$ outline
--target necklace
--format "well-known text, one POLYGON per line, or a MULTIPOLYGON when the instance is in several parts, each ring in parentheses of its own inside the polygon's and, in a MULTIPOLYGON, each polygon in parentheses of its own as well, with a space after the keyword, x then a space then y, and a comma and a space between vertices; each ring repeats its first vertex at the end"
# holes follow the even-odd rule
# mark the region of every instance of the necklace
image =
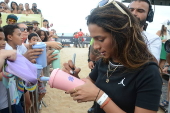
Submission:
MULTIPOLYGON (((107 72, 106 84, 107 82, 108 84, 110 80, 109 79, 111 76, 114 71, 115 73, 115 71, 119 66, 120 65, 116 66, 110 75, 109 74, 108 75, 109 71, 108 69, 107 72)), ((108 68, 110 69, 110 65, 108 65, 108 68)), ((120 64, 120 63, 119 62, 119 64, 120 64)))

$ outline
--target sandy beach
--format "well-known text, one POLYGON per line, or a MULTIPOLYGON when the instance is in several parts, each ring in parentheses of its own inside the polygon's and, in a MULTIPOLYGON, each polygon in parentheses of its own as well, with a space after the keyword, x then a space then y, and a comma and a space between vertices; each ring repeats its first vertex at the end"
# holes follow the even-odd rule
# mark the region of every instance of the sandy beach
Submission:
MULTIPOLYGON (((78 103, 71 98, 68 94, 65 94, 65 92, 61 90, 52 88, 51 89, 49 85, 47 85, 47 94, 45 96, 44 101, 48 107, 46 107, 42 106, 42 108, 41 113, 87 113, 87 110, 91 107, 93 103, 91 102, 82 103, 78 103)), ((80 76, 81 78, 85 77, 84 78, 90 73, 90 69, 88 67, 87 57, 88 55, 88 48, 63 48, 60 52, 60 57, 61 65, 69 60, 71 60, 74 53, 76 53, 76 57, 75 64, 76 66, 81 68, 80 76)))
MULTIPOLYGON (((46 102, 47 107, 45 107, 42 105, 41 113, 87 113, 87 110, 92 106, 93 102, 79 103, 78 104, 75 100, 74 102, 71 97, 67 94, 66 95, 64 91, 52 88, 51 89, 49 85, 47 85, 46 90, 47 88, 47 92, 43 100, 44 100, 45 104, 46 102)), ((65 62, 72 59, 73 54, 76 53, 76 60, 75 64, 76 66, 81 68, 80 76, 81 78, 85 77, 84 78, 90 73, 90 69, 88 67, 87 57, 88 55, 88 48, 63 48, 60 53, 60 57, 61 65, 65 62)), ((165 113, 161 110, 159 110, 158 113, 165 113)))

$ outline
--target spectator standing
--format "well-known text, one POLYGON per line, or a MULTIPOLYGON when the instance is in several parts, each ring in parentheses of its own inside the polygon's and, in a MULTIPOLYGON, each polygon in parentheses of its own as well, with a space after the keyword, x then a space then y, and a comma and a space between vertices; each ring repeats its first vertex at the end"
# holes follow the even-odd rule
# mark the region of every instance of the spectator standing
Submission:
POLYGON ((20 28, 21 32, 22 39, 22 43, 25 43, 27 39, 29 34, 27 30, 28 28, 26 24, 24 23, 17 23, 17 26, 20 28))
POLYGON ((42 14, 40 9, 37 9, 37 5, 38 4, 34 3, 32 5, 32 10, 34 13, 35 14, 42 14))
POLYGON ((129 7, 128 7, 133 15, 139 20, 140 20, 140 25, 142 33, 142 34, 145 38, 145 41, 148 47, 148 48, 153 55, 154 55, 155 59, 155 61, 159 64, 161 49, 161 40, 157 35, 149 33, 143 30, 144 24, 145 26, 146 21, 151 22, 153 21, 154 13, 153 8, 152 10, 152 6, 150 2, 151 1, 145 0, 133 0, 129 5, 129 7))
POLYGON ((38 34, 42 41, 43 42, 47 42, 48 40, 48 36, 46 32, 47 31, 39 30, 36 32, 38 34))
POLYGON ((6 4, 4 3, 6 2, 0 2, 0 12, 6 13, 10 13, 12 12, 8 9, 6 4))
POLYGON ((10 10, 9 4, 7 4, 11 1, 9 0, 4 0, 4 2, 6 5, 8 10, 10 10))
POLYGON ((28 3, 25 3, 25 9, 22 13, 22 14, 26 14, 26 15, 30 14, 34 14, 34 13, 30 8, 28 3))
POLYGON ((80 43, 82 48, 84 48, 84 37, 83 39, 84 33, 83 34, 82 29, 80 29, 79 33, 78 31, 79 39, 80 43))
POLYGON ((79 37, 78 32, 76 32, 72 35, 74 35, 74 45, 77 49, 77 47, 81 48, 79 41, 79 37))
POLYGON ((20 3, 19 6, 19 10, 18 14, 22 14, 22 11, 24 11, 24 8, 22 3, 20 3))
POLYGON ((11 14, 7 16, 6 22, 8 25, 15 24, 17 23, 18 17, 16 15, 12 14, 11 14))
POLYGON ((167 29, 164 24, 163 26, 162 24, 161 30, 157 31, 156 35, 157 34, 161 39, 162 41, 162 47, 160 57, 159 67, 160 67, 162 71, 166 62, 166 58, 167 54, 164 47, 165 45, 166 40, 167 42, 167 29))
POLYGON ((58 36, 55 29, 51 29, 51 32, 52 30, 54 35, 53 36, 55 39, 55 41, 61 43, 62 41, 60 37, 58 37, 58 36))
POLYGON ((37 21, 32 21, 33 27, 35 32, 39 30, 40 30, 38 26, 39 24, 39 22, 37 21))
POLYGON ((29 32, 29 34, 34 33, 33 26, 32 22, 27 21, 26 23, 27 27, 27 32, 29 32))
POLYGON ((49 31, 49 24, 48 20, 44 19, 43 22, 43 28, 42 26, 41 30, 48 31, 49 31))
POLYGON ((19 11, 19 7, 17 3, 13 1, 11 3, 11 13, 16 14, 17 14, 21 11, 19 11))

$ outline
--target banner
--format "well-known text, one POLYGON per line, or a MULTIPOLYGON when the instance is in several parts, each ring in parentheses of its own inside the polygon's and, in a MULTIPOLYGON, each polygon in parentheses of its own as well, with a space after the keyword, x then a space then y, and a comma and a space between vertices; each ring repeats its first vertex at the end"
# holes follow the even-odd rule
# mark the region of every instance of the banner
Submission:
MULTIPOLYGON (((62 44, 74 44, 75 40, 74 39, 76 38, 69 36, 59 36, 60 39, 62 44)), ((84 42, 82 43, 86 44, 90 44, 91 38, 92 37, 82 37, 84 38, 84 42)))
MULTIPOLYGON (((27 14, 29 15, 23 14, 13 14, 15 15, 19 18, 18 19, 17 23, 22 22, 26 22, 27 21, 31 22, 34 21, 38 21, 40 23, 39 26, 41 29, 42 25, 42 18, 41 14, 27 14)), ((7 25, 6 20, 8 15, 10 15, 10 13, 1 13, 2 17, 1 15, 2 21, 2 25, 1 26, 7 25)))

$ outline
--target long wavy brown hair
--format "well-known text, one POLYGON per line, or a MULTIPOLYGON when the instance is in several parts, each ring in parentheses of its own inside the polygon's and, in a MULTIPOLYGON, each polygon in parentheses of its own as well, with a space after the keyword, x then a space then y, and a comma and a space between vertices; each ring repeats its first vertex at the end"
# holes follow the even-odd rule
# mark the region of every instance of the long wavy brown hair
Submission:
MULTIPOLYGON (((122 13, 115 5, 111 4, 105 5, 107 6, 95 8, 87 18, 87 25, 92 24, 96 24, 101 27, 104 29, 102 30, 104 30, 112 35, 112 49, 113 53, 110 57, 110 58, 114 58, 117 60, 127 68, 130 69, 135 69, 140 67, 150 61, 154 61, 154 57, 153 56, 149 51, 142 35, 141 34, 139 23, 139 22, 131 13, 128 8, 121 3, 119 2, 116 3, 130 16, 130 18, 132 23, 132 27, 130 27, 130 24, 128 16, 122 13)), ((110 59, 105 59, 108 60, 110 59)))

